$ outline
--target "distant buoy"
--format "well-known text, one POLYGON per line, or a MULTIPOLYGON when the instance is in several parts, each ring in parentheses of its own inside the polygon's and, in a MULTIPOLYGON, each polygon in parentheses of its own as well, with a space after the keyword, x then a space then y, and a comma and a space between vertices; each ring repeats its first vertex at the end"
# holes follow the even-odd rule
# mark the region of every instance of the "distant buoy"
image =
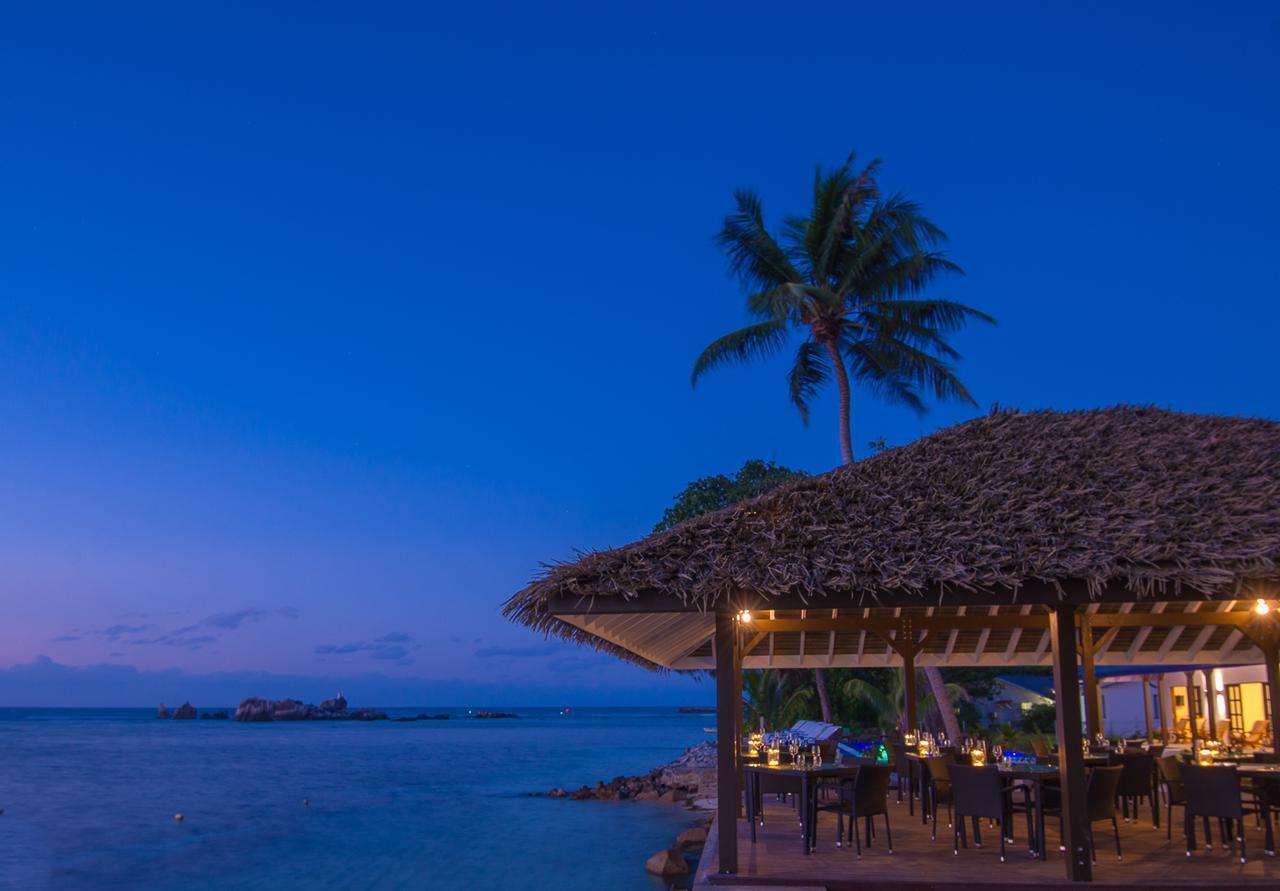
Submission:
POLYGON ((181 813, 176 813, 173 818, 175 822, 180 823, 184 820, 184 815, 181 813))
POLYGON ((309 807, 309 799, 303 799, 303 803, 302 801, 304 807, 309 807))

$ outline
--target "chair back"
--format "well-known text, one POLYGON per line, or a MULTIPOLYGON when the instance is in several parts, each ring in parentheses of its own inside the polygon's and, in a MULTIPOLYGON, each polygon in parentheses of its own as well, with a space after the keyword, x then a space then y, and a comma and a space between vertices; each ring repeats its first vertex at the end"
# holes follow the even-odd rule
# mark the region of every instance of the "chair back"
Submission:
POLYGON ((1112 763, 1122 767, 1117 794, 1124 796, 1142 796, 1151 794, 1155 758, 1152 754, 1123 752, 1113 756, 1112 763))
POLYGON ((899 742, 892 742, 890 746, 893 770, 901 776, 907 776, 909 769, 909 762, 907 756, 908 752, 908 748, 905 743, 899 742))
POLYGON ((956 815, 995 818, 1003 818, 1004 806, 1003 783, 998 769, 994 766, 979 767, 951 765, 948 769, 956 815))
POLYGON ((1086 794, 1086 809, 1090 822, 1112 818, 1116 812, 1116 801, 1117 791, 1126 767, 1119 765, 1094 768, 1089 775, 1086 794))
POLYGON ((1236 766, 1208 766, 1184 764, 1180 766, 1183 786, 1185 791, 1188 813, 1196 816, 1241 819, 1244 814, 1236 766))
POLYGON ((930 757, 925 760, 928 770, 930 779, 935 785, 944 784, 949 784, 950 780, 949 769, 957 764, 952 755, 938 755, 930 757))
POLYGON ((887 812, 887 801, 891 770, 889 765, 869 764, 859 768, 853 782, 852 796, 855 813, 860 817, 883 813, 887 812))
POLYGON ((1034 755, 1038 757, 1048 757, 1050 754, 1050 749, 1044 740, 1037 738, 1033 738, 1031 742, 1034 755))

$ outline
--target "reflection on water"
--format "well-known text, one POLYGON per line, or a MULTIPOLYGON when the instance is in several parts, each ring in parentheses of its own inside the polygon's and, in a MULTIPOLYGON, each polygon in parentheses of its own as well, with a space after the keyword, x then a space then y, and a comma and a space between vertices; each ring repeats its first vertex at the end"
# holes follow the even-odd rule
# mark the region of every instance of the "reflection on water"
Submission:
MULTIPOLYGON (((582 709, 564 717, 551 710, 517 709, 518 721, 461 719, 419 722, 238 724, 230 721, 159 721, 150 710, 0 710, 0 888, 102 889, 235 888, 545 888, 588 887, 655 890, 664 886, 643 872, 643 861, 692 821, 680 806, 640 802, 583 802, 527 797, 528 793, 647 771, 701 739, 705 716, 676 714, 674 709, 582 709)), ((387 710, 395 715, 456 709, 387 710)))

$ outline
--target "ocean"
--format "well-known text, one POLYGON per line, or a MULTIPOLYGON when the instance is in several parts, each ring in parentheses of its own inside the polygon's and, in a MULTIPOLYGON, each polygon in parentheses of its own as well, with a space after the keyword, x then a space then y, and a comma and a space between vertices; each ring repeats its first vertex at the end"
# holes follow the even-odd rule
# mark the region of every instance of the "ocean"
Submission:
POLYGON ((517 720, 464 718, 465 709, 428 707, 386 710, 391 717, 448 712, 450 721, 251 723, 208 720, 157 720, 150 709, 0 709, 0 889, 391 889, 578 888, 659 891, 666 883, 644 872, 644 860, 694 821, 684 806, 650 802, 602 802, 532 797, 528 794, 646 772, 704 738, 709 715, 681 715, 674 709, 582 708, 565 715, 554 709, 492 708, 518 714, 517 720))

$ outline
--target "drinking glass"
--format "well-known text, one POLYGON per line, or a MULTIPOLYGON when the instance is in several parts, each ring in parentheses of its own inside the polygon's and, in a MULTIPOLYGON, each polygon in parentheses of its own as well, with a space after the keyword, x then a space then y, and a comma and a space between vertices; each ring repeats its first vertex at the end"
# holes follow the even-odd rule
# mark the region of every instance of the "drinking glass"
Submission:
POLYGON ((998 762, 1001 761, 1004 753, 1003 746, 999 744, 995 744, 992 748, 993 759, 998 762))

